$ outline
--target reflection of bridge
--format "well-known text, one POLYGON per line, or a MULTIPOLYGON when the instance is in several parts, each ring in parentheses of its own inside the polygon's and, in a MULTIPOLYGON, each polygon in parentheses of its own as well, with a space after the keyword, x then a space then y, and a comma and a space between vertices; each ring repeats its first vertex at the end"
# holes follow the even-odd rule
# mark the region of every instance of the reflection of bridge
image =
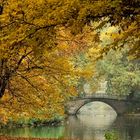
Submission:
POLYGON ((87 95, 83 97, 77 97, 73 99, 66 104, 66 113, 69 115, 76 115, 79 109, 86 104, 91 102, 98 101, 103 102, 109 105, 115 110, 118 115, 123 114, 130 112, 136 111, 136 110, 140 109, 140 101, 135 99, 135 100, 133 99, 129 99, 125 96, 107 95, 109 94, 94 93, 96 94, 88 95, 87 95))

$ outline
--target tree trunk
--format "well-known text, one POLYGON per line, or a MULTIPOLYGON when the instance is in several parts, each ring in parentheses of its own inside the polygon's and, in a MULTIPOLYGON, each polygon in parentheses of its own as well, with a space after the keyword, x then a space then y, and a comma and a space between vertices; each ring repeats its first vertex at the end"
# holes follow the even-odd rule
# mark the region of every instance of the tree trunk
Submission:
POLYGON ((10 73, 8 67, 7 68, 6 63, 7 61, 3 59, 4 60, 0 60, 0 98, 2 98, 4 94, 6 88, 10 77, 10 73))
POLYGON ((2 79, 0 79, 0 98, 4 97, 3 96, 8 83, 9 77, 9 75, 5 75, 7 76, 2 77, 2 79))

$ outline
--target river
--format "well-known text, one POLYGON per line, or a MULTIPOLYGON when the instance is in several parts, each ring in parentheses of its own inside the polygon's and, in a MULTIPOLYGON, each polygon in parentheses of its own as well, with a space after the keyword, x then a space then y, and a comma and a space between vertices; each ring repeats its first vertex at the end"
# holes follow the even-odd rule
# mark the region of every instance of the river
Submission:
POLYGON ((46 126, 30 127, 21 128, 7 129, 1 129, 0 132, 1 135, 5 135, 17 137, 27 137, 46 138, 69 138, 83 140, 105 140, 104 136, 106 132, 112 132, 118 135, 119 139, 122 140, 140 140, 140 117, 118 117, 109 111, 109 113, 97 113, 97 112, 93 114, 81 113, 76 116, 70 116, 66 119, 62 125, 53 127, 55 126, 50 127, 46 126))

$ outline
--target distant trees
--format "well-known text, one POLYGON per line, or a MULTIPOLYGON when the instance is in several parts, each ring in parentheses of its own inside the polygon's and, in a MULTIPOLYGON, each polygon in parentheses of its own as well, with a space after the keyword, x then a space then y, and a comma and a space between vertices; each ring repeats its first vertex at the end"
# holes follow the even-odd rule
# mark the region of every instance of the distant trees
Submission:
POLYGON ((135 96, 134 95, 135 93, 137 97, 139 93, 138 92, 140 85, 140 66, 138 61, 134 60, 129 60, 128 55, 128 50, 124 49, 121 51, 117 51, 111 50, 103 59, 98 61, 97 64, 97 69, 99 73, 99 75, 104 75, 106 80, 107 80, 107 93, 111 94, 122 95, 127 95, 130 97, 131 95, 131 98, 135 96))

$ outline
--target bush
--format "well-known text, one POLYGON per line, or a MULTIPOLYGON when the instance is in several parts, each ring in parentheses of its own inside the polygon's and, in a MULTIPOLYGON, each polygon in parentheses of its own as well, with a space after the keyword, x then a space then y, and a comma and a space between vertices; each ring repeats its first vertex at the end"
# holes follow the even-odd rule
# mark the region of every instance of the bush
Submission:
POLYGON ((106 140, 119 140, 118 134, 112 131, 110 132, 106 132, 104 136, 106 140))

